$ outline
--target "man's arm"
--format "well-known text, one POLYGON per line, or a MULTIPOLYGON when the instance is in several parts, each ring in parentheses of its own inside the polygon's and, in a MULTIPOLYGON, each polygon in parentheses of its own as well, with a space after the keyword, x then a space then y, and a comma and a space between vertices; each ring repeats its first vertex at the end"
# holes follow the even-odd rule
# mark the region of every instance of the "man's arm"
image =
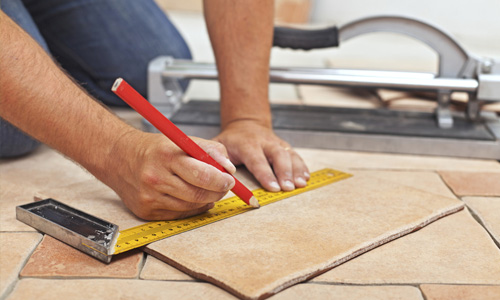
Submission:
MULTIPOLYGON (((77 162, 106 184, 115 190, 127 206, 138 216, 145 219, 168 219, 184 217, 202 212, 212 207, 214 202, 220 199, 234 184, 233 178, 211 166, 188 156, 162 135, 145 133, 128 126, 93 99, 77 85, 60 69, 34 40, 0 10, 0 113, 3 118, 35 138, 49 145, 77 162)), ((229 161, 224 147, 219 143, 197 139, 199 144, 227 169, 234 172, 234 167, 229 161)))
POLYGON ((221 89, 221 134, 215 138, 226 146, 232 161, 236 164, 243 163, 264 187, 271 191, 292 190, 296 187, 304 187, 309 177, 309 172, 305 164, 289 144, 277 137, 272 130, 271 115, 268 95, 270 50, 272 46, 274 2, 269 0, 249 1, 219 0, 204 0, 205 17, 216 59, 221 89))

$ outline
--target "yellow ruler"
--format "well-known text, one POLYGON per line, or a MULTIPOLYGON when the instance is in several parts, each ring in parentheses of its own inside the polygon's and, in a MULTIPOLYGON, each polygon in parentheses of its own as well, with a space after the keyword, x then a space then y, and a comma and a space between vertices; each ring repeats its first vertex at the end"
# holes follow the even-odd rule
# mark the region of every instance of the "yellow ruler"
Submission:
MULTIPOLYGON (((184 219, 179 220, 151 222, 121 231, 116 244, 114 254, 125 252, 174 235, 187 231, 221 220, 252 210, 253 208, 244 203, 239 197, 235 196, 217 202, 214 207, 205 213, 184 219)), ((270 192, 263 189, 257 189, 252 192, 262 206, 326 185, 332 183, 348 178, 353 175, 347 173, 327 168, 312 173, 309 181, 306 187, 287 192, 270 192)))

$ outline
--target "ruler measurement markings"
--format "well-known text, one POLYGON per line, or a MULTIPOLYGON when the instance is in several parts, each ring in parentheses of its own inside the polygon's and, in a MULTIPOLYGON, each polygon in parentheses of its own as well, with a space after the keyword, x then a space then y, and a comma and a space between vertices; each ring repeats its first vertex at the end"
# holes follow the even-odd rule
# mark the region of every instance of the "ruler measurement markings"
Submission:
MULTIPOLYGON (((252 210, 251 206, 243 205, 237 196, 236 196, 219 201, 210 211, 203 214, 179 220, 163 221, 157 221, 144 224, 128 229, 121 231, 116 245, 114 254, 118 254, 136 248, 143 246, 155 241, 187 231, 252 210)), ((278 192, 269 192, 263 189, 257 189, 253 191, 254 195, 262 206, 311 190, 349 177, 353 175, 330 169, 324 169, 316 172, 313 172, 307 186, 293 191, 287 192, 282 191, 278 192)))

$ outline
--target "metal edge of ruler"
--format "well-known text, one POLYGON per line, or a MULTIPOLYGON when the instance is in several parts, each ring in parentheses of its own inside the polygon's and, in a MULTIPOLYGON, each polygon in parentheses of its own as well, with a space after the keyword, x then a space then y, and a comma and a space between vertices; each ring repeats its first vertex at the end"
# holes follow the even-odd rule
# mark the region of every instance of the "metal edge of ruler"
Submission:
MULTIPOLYGON (((203 226, 249 211, 253 210, 253 208, 244 203, 239 197, 235 196, 217 202, 214 208, 205 213, 184 219, 168 221, 157 221, 147 223, 121 231, 116 242, 113 255, 125 252, 171 236, 203 226)), ((257 189, 253 191, 254 195, 262 206, 296 195, 351 177, 351 174, 328 168, 326 168, 312 173, 306 187, 296 189, 292 191, 269 192, 261 188, 257 189)))

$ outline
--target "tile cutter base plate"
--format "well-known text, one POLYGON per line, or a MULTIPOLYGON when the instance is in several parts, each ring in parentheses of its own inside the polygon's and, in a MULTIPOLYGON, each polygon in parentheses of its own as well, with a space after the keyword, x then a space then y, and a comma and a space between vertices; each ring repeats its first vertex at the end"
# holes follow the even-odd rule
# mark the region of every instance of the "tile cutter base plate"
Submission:
MULTIPOLYGON (((393 111, 382 109, 358 109, 292 105, 272 105, 274 130, 277 134, 296 147, 397 153, 493 159, 500 160, 500 119, 493 113, 482 112, 481 122, 470 122, 463 116, 458 115, 454 116, 454 127, 444 129, 436 126, 436 120, 433 113, 398 111, 393 111)), ((211 138, 217 135, 220 130, 219 103, 215 101, 199 101, 191 100, 183 105, 170 119, 187 134, 205 138, 211 138)), ((144 120, 145 129, 154 132, 154 128, 144 120)))

